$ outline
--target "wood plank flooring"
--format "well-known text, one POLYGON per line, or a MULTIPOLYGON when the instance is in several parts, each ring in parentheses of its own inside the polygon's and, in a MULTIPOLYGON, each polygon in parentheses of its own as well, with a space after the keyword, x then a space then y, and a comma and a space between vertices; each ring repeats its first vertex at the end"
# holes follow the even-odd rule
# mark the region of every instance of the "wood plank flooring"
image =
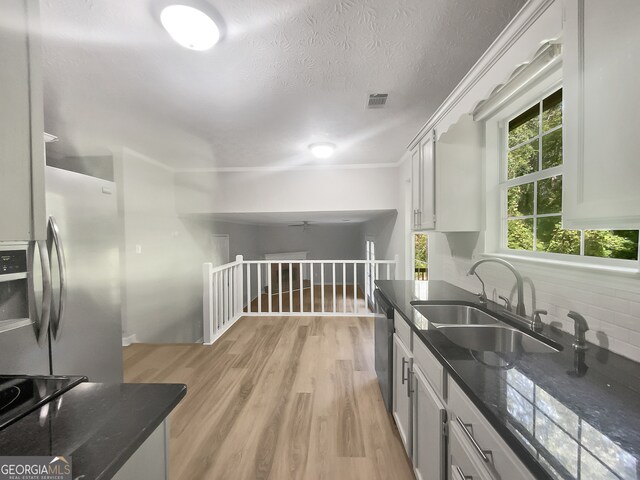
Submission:
POLYGON ((218 479, 326 479, 330 480, 353 479, 414 479, 413 475, 393 421, 385 409, 378 387, 374 369, 373 318, 366 317, 243 317, 214 346, 136 344, 124 349, 126 382, 175 382, 188 384, 188 394, 171 416, 171 480, 218 479))

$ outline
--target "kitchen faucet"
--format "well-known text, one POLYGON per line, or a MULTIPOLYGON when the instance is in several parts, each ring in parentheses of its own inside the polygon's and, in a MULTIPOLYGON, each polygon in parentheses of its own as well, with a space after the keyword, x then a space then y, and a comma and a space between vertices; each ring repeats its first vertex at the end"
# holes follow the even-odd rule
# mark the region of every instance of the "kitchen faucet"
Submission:
MULTIPOLYGON (((507 261, 500 258, 485 258, 474 263, 467 274, 469 275, 475 274, 480 279, 476 272, 476 268, 483 263, 492 262, 500 264, 508 268, 515 276, 517 285, 517 297, 516 314, 526 318, 526 310, 524 302, 524 293, 523 280, 521 275, 512 264, 507 261)), ((483 284, 483 293, 484 291, 484 282, 483 284)))

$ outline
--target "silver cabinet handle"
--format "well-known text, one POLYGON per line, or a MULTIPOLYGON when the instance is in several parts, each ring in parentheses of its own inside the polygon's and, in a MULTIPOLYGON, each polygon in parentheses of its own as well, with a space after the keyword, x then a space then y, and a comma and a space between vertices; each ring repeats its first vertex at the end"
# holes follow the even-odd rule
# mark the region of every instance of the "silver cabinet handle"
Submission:
POLYGON ((412 377, 412 372, 409 368, 407 371, 407 396, 410 397, 411 397, 412 392, 412 388, 411 387, 412 382, 411 375, 412 377))
POLYGON ((491 461, 487 453, 491 456, 491 451, 484 451, 477 442, 474 437, 470 430, 468 429, 467 424, 464 423, 459 416, 456 416, 456 420, 459 425, 462 429, 465 434, 479 454, 484 462, 489 463, 491 461))
POLYGON ((405 375, 405 365, 409 364, 408 363, 408 362, 403 356, 402 361, 402 378, 401 376, 402 385, 404 385, 406 380, 405 375))
POLYGON ((458 478, 455 480, 472 480, 473 478, 472 476, 468 476, 464 474, 463 470, 458 466, 456 465, 452 465, 452 467, 457 475, 458 478))
MULTIPOLYGON (((35 241, 31 248, 32 266, 36 248, 38 251, 42 272, 42 301, 40 318, 38 316, 37 309, 33 312, 36 328, 37 341, 41 345, 47 337, 50 323, 51 304, 52 296, 51 274, 48 251, 45 243, 40 241, 35 241)), ((33 274, 29 276, 29 287, 31 291, 31 295, 35 295, 34 279, 33 274)))
POLYGON ((66 261, 64 249, 60 238, 59 229, 55 217, 49 217, 48 232, 48 249, 51 250, 51 241, 55 249, 59 267, 60 294, 59 301, 59 306, 57 314, 57 321, 53 326, 53 336, 55 340, 59 339, 65 316, 65 312, 67 292, 66 261))

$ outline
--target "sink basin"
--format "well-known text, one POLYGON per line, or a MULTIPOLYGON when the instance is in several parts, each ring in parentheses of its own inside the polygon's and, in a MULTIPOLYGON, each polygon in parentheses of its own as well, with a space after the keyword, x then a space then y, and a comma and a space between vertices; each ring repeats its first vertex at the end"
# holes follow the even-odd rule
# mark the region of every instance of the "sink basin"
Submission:
POLYGON ((496 324, 497 320, 490 315, 472 306, 460 305, 432 305, 434 304, 422 305, 414 305, 412 306, 433 324, 460 325, 483 325, 496 324))
POLYGON ((441 326, 436 329, 444 334, 448 339, 459 346, 472 350, 484 352, 487 351, 503 353, 547 353, 558 352, 558 350, 518 330, 506 326, 498 325, 470 325, 465 327, 457 326, 441 326))

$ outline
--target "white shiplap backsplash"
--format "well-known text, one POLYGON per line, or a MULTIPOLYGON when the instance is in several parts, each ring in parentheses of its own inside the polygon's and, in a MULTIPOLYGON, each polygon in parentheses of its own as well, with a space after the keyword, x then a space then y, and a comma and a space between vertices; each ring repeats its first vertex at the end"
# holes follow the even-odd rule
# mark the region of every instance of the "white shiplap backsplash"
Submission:
MULTIPOLYGON (((640 363, 640 278, 624 277, 598 272, 520 262, 514 264, 525 278, 525 299, 528 316, 533 310, 532 304, 537 309, 547 309, 548 315, 542 317, 544 324, 552 323, 573 334, 573 321, 567 318, 568 311, 574 310, 585 316, 589 326, 587 340, 640 363)), ((481 287, 475 276, 467 277, 467 272, 475 260, 481 258, 482 240, 477 233, 436 234, 429 234, 429 275, 431 279, 444 280, 473 292, 479 292, 481 287)), ((505 295, 516 305, 515 278, 505 267, 494 264, 484 264, 478 267, 478 271, 485 283, 488 297, 498 303, 498 295, 505 295)))

